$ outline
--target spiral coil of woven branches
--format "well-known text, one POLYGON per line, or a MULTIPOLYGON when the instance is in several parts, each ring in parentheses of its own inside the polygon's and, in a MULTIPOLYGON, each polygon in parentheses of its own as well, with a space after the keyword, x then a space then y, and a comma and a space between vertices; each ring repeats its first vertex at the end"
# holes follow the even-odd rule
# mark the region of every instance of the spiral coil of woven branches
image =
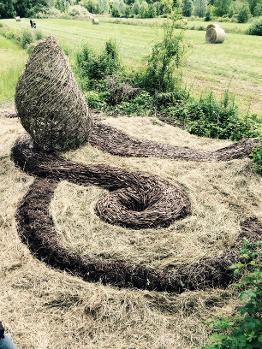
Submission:
MULTIPOLYGON (((136 229, 169 226, 174 220, 183 218, 191 213, 191 204, 186 191, 177 183, 170 183, 156 176, 151 176, 142 172, 131 172, 105 165, 85 166, 64 159, 55 154, 54 150, 76 147, 90 138, 90 144, 115 155, 130 156, 153 156, 163 158, 202 161, 218 160, 225 161, 248 155, 260 143, 256 140, 246 140, 214 152, 205 152, 140 140, 130 137, 124 133, 101 123, 95 123, 89 137, 91 122, 86 104, 69 71, 62 53, 53 40, 49 39, 37 46, 18 84, 16 99, 18 114, 23 125, 30 135, 19 138, 12 150, 12 158, 17 166, 29 174, 37 177, 26 195, 20 203, 17 212, 18 231, 22 239, 36 257, 53 267, 71 272, 87 281, 99 281, 122 287, 134 287, 151 290, 175 292, 228 285, 233 276, 228 266, 237 260, 238 244, 219 258, 207 258, 190 265, 184 265, 172 273, 109 259, 102 260, 94 257, 82 257, 67 250, 61 245, 57 236, 53 220, 49 212, 49 206, 58 183, 63 179, 81 185, 97 185, 109 191, 97 202, 96 213, 106 222, 136 229), (48 61, 53 63, 54 76, 49 80, 48 61)), ((249 220, 242 225, 242 234, 256 240, 262 231, 261 224, 255 220, 249 220)))
POLYGON ((238 250, 241 239, 245 237, 252 241, 258 240, 262 233, 262 225, 255 219, 251 219, 243 223, 241 233, 235 247, 227 251, 221 257, 205 258, 193 264, 179 266, 174 273, 111 259, 104 259, 93 257, 82 257, 63 247, 58 239, 53 220, 50 215, 49 206, 59 181, 63 179, 82 185, 97 185, 108 190, 109 194, 97 203, 97 212, 101 218, 111 223, 139 229, 145 227, 164 226, 170 224, 176 219, 182 218, 189 214, 191 209, 189 198, 179 186, 163 181, 156 176, 149 176, 140 172, 128 172, 115 168, 99 165, 89 167, 71 162, 58 157, 53 154, 47 154, 36 148, 28 137, 21 137, 12 149, 12 157, 16 165, 28 173, 38 177, 20 203, 17 212, 18 230, 22 240, 35 256, 52 267, 70 272, 86 281, 99 282, 120 287, 127 287, 159 291, 175 292, 180 293, 186 290, 204 289, 210 287, 225 287, 233 280, 234 276, 229 266, 238 260, 238 250), (145 196, 150 198, 145 206, 145 196), (141 215, 136 217, 136 212, 141 215), (158 188, 154 188, 155 184, 158 188))

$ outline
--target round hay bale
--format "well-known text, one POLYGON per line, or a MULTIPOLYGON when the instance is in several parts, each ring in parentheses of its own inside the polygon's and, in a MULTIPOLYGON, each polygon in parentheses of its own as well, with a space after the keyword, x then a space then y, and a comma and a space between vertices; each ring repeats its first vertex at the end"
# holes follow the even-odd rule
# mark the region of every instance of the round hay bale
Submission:
POLYGON ((16 22, 20 22, 21 20, 20 16, 16 16, 15 18, 16 22))
POLYGON ((38 146, 47 151, 66 150, 76 148, 88 140, 89 132, 91 128, 91 117, 89 113, 87 104, 81 92, 74 79, 64 54, 52 37, 48 37, 47 39, 42 41, 34 48, 32 53, 23 73, 18 82, 17 86, 15 99, 18 115, 23 126, 38 146))
POLYGON ((223 43, 225 39, 225 31, 221 28, 219 24, 211 24, 207 26, 206 31, 206 41, 209 43, 223 43))
POLYGON ((93 17, 92 18, 92 24, 97 25, 99 24, 99 20, 97 18, 93 17))

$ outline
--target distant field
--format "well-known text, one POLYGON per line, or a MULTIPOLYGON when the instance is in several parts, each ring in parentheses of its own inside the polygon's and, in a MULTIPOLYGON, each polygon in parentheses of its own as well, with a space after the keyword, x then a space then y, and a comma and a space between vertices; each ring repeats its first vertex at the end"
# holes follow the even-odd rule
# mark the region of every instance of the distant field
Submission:
POLYGON ((22 70, 27 56, 25 52, 17 47, 17 45, 6 39, 0 36, 0 101, 9 99, 13 97, 14 91, 14 87, 19 76, 22 70))
MULTIPOLYGON (((262 38, 248 35, 228 33, 226 40, 223 45, 210 45, 205 43, 205 32, 189 30, 186 34, 186 39, 189 45, 187 56, 187 62, 184 72, 184 82, 192 88, 192 93, 197 94, 212 90, 219 95, 228 87, 236 94, 237 101, 242 111, 249 110, 262 115, 262 38)), ((56 19, 37 20, 37 26, 46 34, 54 35, 60 43, 69 48, 76 49, 84 42, 88 42, 92 47, 98 50, 102 48, 106 40, 110 38, 115 39, 119 47, 123 63, 131 67, 142 66, 144 57, 149 53, 152 46, 155 42, 161 39, 162 29, 160 25, 150 26, 145 24, 137 25, 136 20, 134 25, 119 24, 104 22, 97 26, 93 25, 88 21, 56 19)), ((1 20, 0 23, 4 23, 13 28, 30 27, 27 19, 18 24, 13 20, 1 20)))
MULTIPOLYGON (((143 19, 135 18, 137 19, 131 18, 115 18, 102 15, 99 18, 100 22, 111 23, 118 23, 130 25, 154 26, 160 26, 167 21, 165 18, 157 18, 143 19)), ((224 22, 220 24, 226 32, 231 33, 239 33, 246 34, 247 30, 252 22, 244 23, 224 22)), ((188 29, 195 30, 205 30, 206 26, 212 22, 207 22, 199 18, 184 18, 183 22, 187 25, 188 29)))

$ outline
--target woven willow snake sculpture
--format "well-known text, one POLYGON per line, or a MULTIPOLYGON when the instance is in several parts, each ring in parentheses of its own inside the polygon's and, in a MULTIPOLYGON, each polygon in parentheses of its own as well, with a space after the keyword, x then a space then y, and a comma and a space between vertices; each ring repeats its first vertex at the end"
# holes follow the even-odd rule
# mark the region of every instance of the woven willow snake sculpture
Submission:
MULTIPOLYGON (((228 285, 232 280, 232 273, 227 267, 237 260, 238 244, 219 258, 205 258, 192 265, 184 265, 172 273, 122 261, 80 256, 63 247, 57 237, 54 223, 49 211, 49 205, 59 181, 64 180, 85 186, 94 185, 107 189, 108 193, 96 203, 96 212, 99 217, 108 223, 135 229, 166 227, 176 220, 184 218, 191 213, 191 206, 188 194, 178 183, 171 183, 156 176, 152 176, 142 172, 131 172, 104 165, 86 166, 63 159, 56 151, 77 147, 88 140, 91 145, 115 155, 143 157, 151 156, 173 160, 178 159, 198 161, 226 161, 248 155, 259 144, 257 140, 251 139, 245 140, 228 147, 212 152, 205 152, 148 141, 144 141, 133 138, 118 130, 98 122, 92 124, 88 110, 61 51, 53 39, 48 38, 36 47, 17 86, 16 103, 19 118, 30 135, 20 137, 12 149, 11 158, 21 170, 36 178, 26 195, 19 204, 17 212, 17 227, 21 238, 35 256, 51 267, 67 271, 87 281, 99 282, 120 287, 130 287, 160 291, 176 292, 228 285), (56 69, 48 69, 53 63, 56 69), (48 93, 49 85, 52 93, 48 93)), ((242 223, 239 241, 245 236, 255 240, 261 235, 262 225, 254 219, 242 223)))

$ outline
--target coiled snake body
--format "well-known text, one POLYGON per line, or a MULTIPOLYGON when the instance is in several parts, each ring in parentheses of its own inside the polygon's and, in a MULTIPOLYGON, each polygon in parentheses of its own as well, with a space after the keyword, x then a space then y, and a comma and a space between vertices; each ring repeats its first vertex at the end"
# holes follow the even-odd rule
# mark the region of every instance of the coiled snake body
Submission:
MULTIPOLYGON (((96 185, 108 190, 108 193, 97 202, 96 211, 100 218, 111 224, 116 224, 134 229, 151 228, 170 225, 174 220, 183 218, 191 213, 191 206, 189 197, 184 188, 176 183, 171 183, 156 176, 151 176, 142 172, 130 172, 104 165, 86 166, 66 160, 52 153, 46 153, 37 148, 33 143, 30 137, 26 135, 19 138, 12 149, 12 158, 16 165, 29 174, 36 177, 28 192, 20 203, 17 212, 17 225, 22 241, 26 243, 33 254, 50 266, 58 269, 67 271, 87 281, 99 282, 116 286, 181 293, 185 290, 203 289, 209 287, 224 287, 232 281, 232 273, 227 267, 237 260, 237 247, 227 252, 219 258, 205 258, 193 264, 180 266, 173 273, 144 266, 140 266, 123 261, 86 257, 81 257, 63 247, 58 240, 53 220, 49 212, 49 205, 58 184, 61 180, 67 180, 74 183, 84 185, 96 185)), ((95 123, 89 140, 91 144, 114 155, 131 156, 154 156, 162 158, 179 159, 199 161, 208 161, 212 160, 225 161, 248 155, 258 144, 257 140, 249 139, 214 152, 203 152, 186 148, 163 145, 149 141, 143 141, 130 137, 124 133, 102 123, 95 123)), ((242 223, 239 239, 244 236, 248 236, 253 239, 258 239, 262 231, 262 226, 255 218, 242 223)))

